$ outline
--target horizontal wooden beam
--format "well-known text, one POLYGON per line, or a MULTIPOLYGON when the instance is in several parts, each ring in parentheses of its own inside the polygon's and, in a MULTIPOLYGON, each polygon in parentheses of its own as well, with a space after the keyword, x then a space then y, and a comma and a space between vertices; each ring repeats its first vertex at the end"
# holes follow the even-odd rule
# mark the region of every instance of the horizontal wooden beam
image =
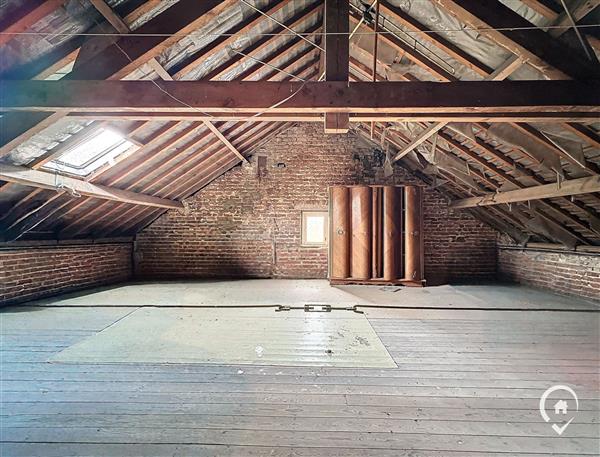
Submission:
POLYGON ((430 82, 278 82, 254 81, 160 81, 160 89, 151 81, 15 81, 1 80, 0 91, 3 95, 1 111, 91 111, 98 112, 107 111, 128 113, 143 112, 203 113, 220 112, 302 113, 329 112, 415 114, 457 114, 502 117, 503 113, 533 113, 537 116, 552 118, 567 113, 598 113, 600 109, 600 81, 461 81, 448 83, 430 82))
POLYGON ((24 167, 6 164, 0 165, 0 180, 45 189, 71 192, 76 195, 84 195, 90 197, 132 204, 171 209, 182 209, 184 205, 180 202, 152 196, 95 184, 71 177, 59 175, 49 172, 34 170, 24 167))
POLYGON ((558 183, 547 184, 503 192, 491 193, 482 196, 472 197, 455 201, 449 205, 453 208, 467 208, 479 206, 486 206, 507 203, 520 202, 547 198, 551 198, 590 193, 596 192, 600 192, 600 176, 596 175, 590 177, 568 180, 558 183))
MULTIPOLYGON (((533 122, 597 122, 598 114, 592 111, 563 113, 551 112, 546 113, 540 112, 473 113, 434 112, 430 113, 374 113, 350 114, 349 121, 353 123, 370 122, 469 122, 480 123, 533 122)), ((304 113, 267 113, 258 115, 254 113, 219 113, 207 114, 184 112, 124 112, 70 112, 69 117, 82 120, 133 121, 208 121, 215 122, 224 121, 239 121, 255 123, 260 122, 323 122, 324 116, 317 112, 312 114, 304 113)))

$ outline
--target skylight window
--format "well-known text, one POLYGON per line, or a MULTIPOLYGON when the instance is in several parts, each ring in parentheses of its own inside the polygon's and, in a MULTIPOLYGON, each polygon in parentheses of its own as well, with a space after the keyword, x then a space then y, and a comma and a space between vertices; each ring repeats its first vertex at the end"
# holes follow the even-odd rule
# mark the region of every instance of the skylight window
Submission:
POLYGON ((118 134, 110 130, 104 129, 99 129, 94 135, 64 152, 60 157, 47 163, 44 167, 50 169, 61 171, 81 176, 86 176, 108 163, 112 163, 117 157, 134 147, 135 145, 118 134))

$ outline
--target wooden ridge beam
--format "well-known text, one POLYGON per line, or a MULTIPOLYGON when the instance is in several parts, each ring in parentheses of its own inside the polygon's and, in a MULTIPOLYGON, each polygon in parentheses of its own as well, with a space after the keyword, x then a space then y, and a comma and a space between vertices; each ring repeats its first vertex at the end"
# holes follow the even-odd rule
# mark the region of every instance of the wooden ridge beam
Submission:
POLYGON ((520 202, 541 199, 583 194, 596 192, 600 192, 600 176, 587 177, 563 181, 560 183, 554 183, 520 189, 509 191, 492 193, 482 196, 464 199, 452 202, 449 207, 456 208, 464 208, 493 205, 504 203, 520 202))
POLYGON ((65 189, 74 193, 100 199, 118 201, 118 202, 172 209, 182 209, 183 205, 179 202, 109 187, 90 183, 82 180, 64 176, 60 176, 50 172, 45 172, 14 165, 2 164, 0 167, 0 180, 6 181, 33 187, 60 191, 65 189))
POLYGON ((600 109, 600 81, 458 81, 450 83, 424 82, 405 83, 401 82, 321 82, 221 81, 163 81, 161 90, 151 81, 5 81, 0 81, 0 89, 4 95, 2 111, 95 111, 143 112, 162 111, 180 113, 200 111, 207 112, 229 112, 310 113, 315 111, 365 113, 469 114, 474 112, 491 116, 514 111, 557 114, 577 112, 598 113, 600 109))

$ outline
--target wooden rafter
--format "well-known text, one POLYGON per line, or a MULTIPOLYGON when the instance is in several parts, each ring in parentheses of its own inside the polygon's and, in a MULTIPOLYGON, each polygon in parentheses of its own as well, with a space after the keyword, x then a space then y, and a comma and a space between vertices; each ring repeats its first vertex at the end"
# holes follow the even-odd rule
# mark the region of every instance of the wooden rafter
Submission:
MULTIPOLYGON (((255 12, 245 19, 224 32, 224 34, 209 43, 204 47, 182 61, 172 70, 173 79, 178 80, 197 67, 209 56, 225 49, 239 39, 239 36, 247 33, 262 22, 267 21, 264 16, 257 12, 255 12)), ((275 14, 292 1, 290 0, 272 0, 265 9, 265 13, 270 15, 275 14)))
POLYGON ((547 198, 551 198, 596 192, 600 192, 600 175, 590 177, 568 180, 562 182, 536 186, 510 191, 491 193, 486 195, 464 199, 452 202, 450 206, 453 208, 465 208, 477 206, 481 206, 494 205, 504 203, 520 202, 547 198))
MULTIPOLYGON (((179 34, 185 34, 213 20, 215 16, 234 3, 234 0, 221 1, 215 0, 202 1, 199 5, 196 0, 181 0, 158 16, 152 19, 139 28, 136 32, 150 35, 145 40, 133 39, 126 36, 122 37, 113 45, 106 48, 91 59, 82 64, 79 68, 64 78, 70 79, 121 79, 177 41, 179 34)), ((63 117, 67 113, 42 114, 30 115, 28 119, 18 118, 12 113, 3 117, 4 127, 0 133, 0 157, 24 141, 32 137, 37 133, 63 117)))
POLYGON ((111 200, 126 203, 172 209, 179 209, 183 208, 182 203, 151 196, 95 184, 66 176, 60 176, 54 173, 40 171, 14 165, 2 164, 0 167, 0 180, 6 181, 39 188, 62 191, 65 190, 81 195, 107 200, 111 200))
POLYGON ((544 74, 554 79, 569 77, 580 80, 600 78, 600 69, 593 65, 542 30, 531 28, 531 23, 509 8, 497 1, 443 0, 434 1, 444 8, 462 22, 475 29, 512 53, 527 61, 544 74))
MULTIPOLYGON (((203 135, 197 135, 183 146, 178 147, 177 152, 161 163, 162 173, 157 176, 146 186, 141 189, 145 192, 161 192, 161 188, 156 186, 162 183, 162 192, 170 189, 177 188, 179 181, 187 182, 205 174, 207 170, 203 157, 213 149, 215 154, 223 151, 222 144, 215 140, 203 145, 202 153, 189 154, 189 149, 201 143, 207 133, 203 135), (181 161, 180 157, 189 157, 181 161), (188 162, 192 167, 187 166, 188 162)), ((99 220, 114 216, 122 208, 115 205, 114 210, 106 211, 105 203, 87 214, 92 218, 83 224, 78 220, 61 228, 60 236, 68 238, 83 232, 89 227, 96 225, 99 220)), ((141 155, 135 169, 130 165, 119 174, 112 176, 108 183, 116 184, 131 175, 136 168, 140 169, 147 164, 149 158, 141 155)), ((314 69, 310 73, 308 69, 302 71, 297 75, 310 78, 314 75, 314 69)), ((229 136, 236 129, 242 124, 237 124, 224 133, 229 136)), ((192 138, 193 133, 198 126, 189 129, 188 138, 192 138)), ((251 124, 245 131, 252 131, 259 126, 251 124)), ((250 146, 246 141, 236 148, 250 146)), ((81 207, 84 202, 77 202, 76 207, 81 207)), ((169 146, 161 145, 160 151, 169 146)), ((121 211, 129 212, 129 208, 125 208, 121 211)), ((232 137, 231 141, 236 141, 236 137, 232 137)), ((183 196, 189 195, 185 193, 179 194, 183 196)), ((184 137, 179 136, 178 142, 184 137)), ((72 206, 71 212, 76 208, 72 206)))
MULTIPOLYGON (((233 166, 237 163, 237 159, 232 160, 229 155, 223 155, 218 153, 224 148, 217 149, 211 153, 204 148, 203 156, 198 157, 194 155, 194 165, 190 169, 185 168, 178 178, 168 180, 158 192, 169 192, 164 196, 172 196, 176 195, 181 198, 196 192, 203 186, 233 166), (205 176, 204 177, 198 185, 198 176, 205 176), (191 183, 197 183, 190 188, 191 183), (210 175, 206 178, 208 172, 210 175), (204 152, 208 152, 205 156, 204 152)), ((241 137, 250 131, 251 136, 240 143, 237 147, 239 149, 246 148, 251 145, 255 147, 258 143, 257 138, 258 133, 252 135, 252 132, 260 132, 264 133, 273 127, 277 130, 279 125, 285 127, 285 123, 276 123, 261 127, 257 130, 257 125, 250 124, 246 126, 238 138, 243 138, 241 137)), ((137 213, 129 208, 121 208, 120 206, 113 209, 115 210, 110 213, 121 211, 122 214, 137 213)), ((91 224, 85 226, 77 225, 73 224, 76 231, 71 233, 83 233, 91 224)), ((298 75, 309 79, 316 74, 313 68, 310 72, 306 71, 298 75)), ((156 191, 156 185, 161 182, 156 180, 148 190, 156 191)), ((241 125, 237 124, 226 133, 228 134, 241 125)), ((130 219, 136 218, 135 214, 130 219)), ((237 138, 231 138, 235 142, 237 138)), ((164 175, 161 179, 165 179, 164 175)))
POLYGON ((207 120, 203 123, 229 150, 243 162, 248 162, 248 159, 241 154, 238 150, 219 130, 213 123, 207 120))
MULTIPOLYGON (((2 12, 6 19, 0 22, 0 47, 10 40, 18 33, 23 32, 40 20, 60 7, 61 7, 65 0, 30 0, 22 4, 24 5, 15 11, 2 12)), ((1 8, 8 8, 6 5, 1 8)))

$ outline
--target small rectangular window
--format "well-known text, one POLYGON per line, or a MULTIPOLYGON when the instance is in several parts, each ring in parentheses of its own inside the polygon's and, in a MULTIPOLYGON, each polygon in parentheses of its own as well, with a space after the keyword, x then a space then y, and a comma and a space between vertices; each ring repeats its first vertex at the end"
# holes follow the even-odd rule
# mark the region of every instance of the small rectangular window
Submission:
POLYGON ((86 176, 106 164, 114 161, 117 157, 135 147, 135 145, 117 133, 107 129, 100 129, 91 136, 86 138, 80 143, 65 151, 60 157, 45 164, 43 168, 62 171, 76 175, 82 176, 86 176))
POLYGON ((302 211, 302 246, 324 246, 327 244, 328 232, 328 211, 302 211))

